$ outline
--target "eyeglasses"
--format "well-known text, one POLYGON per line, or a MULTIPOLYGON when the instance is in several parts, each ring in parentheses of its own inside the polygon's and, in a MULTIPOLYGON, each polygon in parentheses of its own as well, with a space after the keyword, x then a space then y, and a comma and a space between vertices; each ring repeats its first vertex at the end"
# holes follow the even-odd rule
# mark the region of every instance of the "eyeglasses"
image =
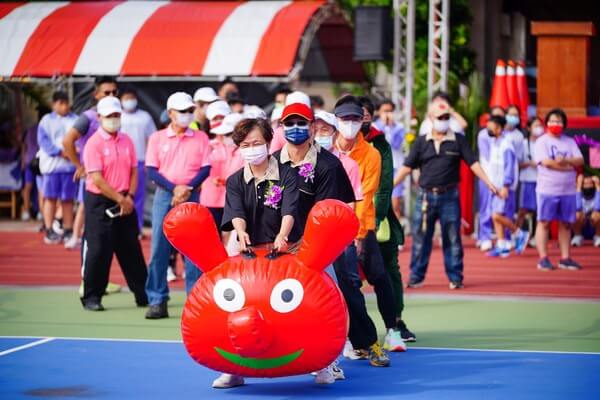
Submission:
POLYGON ((299 127, 306 127, 308 126, 308 122, 306 121, 287 121, 282 124, 286 127, 289 128, 291 128, 296 126, 299 127))
POLYGON ((113 90, 111 91, 105 91, 102 93, 106 96, 117 96, 118 94, 118 90, 113 90))
POLYGON ((446 114, 442 115, 436 118, 439 120, 448 120, 450 119, 450 115, 449 114, 446 114))
POLYGON ((178 112, 182 114, 187 114, 192 113, 194 112, 194 108, 188 108, 190 109, 182 110, 175 110, 178 112))

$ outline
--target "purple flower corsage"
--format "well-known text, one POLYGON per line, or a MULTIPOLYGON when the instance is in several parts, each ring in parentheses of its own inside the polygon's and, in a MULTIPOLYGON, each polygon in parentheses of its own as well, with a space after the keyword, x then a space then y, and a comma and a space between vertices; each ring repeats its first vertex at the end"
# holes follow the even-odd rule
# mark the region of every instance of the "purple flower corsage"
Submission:
POLYGON ((276 185, 271 182, 269 186, 265 195, 265 200, 264 205, 265 205, 274 209, 278 209, 282 198, 284 187, 276 185))
POLYGON ((313 165, 310 163, 304 163, 299 169, 299 175, 304 178, 304 182, 306 183, 310 180, 311 184, 314 180, 315 172, 313 165))

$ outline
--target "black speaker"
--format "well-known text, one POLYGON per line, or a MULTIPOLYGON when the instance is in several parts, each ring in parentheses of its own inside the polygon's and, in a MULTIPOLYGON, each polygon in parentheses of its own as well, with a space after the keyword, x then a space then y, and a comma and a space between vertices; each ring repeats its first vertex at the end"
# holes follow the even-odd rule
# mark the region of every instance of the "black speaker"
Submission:
POLYGON ((392 56, 393 40, 393 23, 391 7, 387 6, 360 6, 355 9, 354 17, 354 60, 359 61, 384 61, 391 60, 392 56))

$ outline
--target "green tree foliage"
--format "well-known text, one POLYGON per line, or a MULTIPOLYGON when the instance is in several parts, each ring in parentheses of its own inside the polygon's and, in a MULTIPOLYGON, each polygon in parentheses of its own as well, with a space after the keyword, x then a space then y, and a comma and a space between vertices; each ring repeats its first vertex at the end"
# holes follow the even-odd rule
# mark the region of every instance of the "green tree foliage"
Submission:
MULTIPOLYGON (((450 48, 448 83, 448 90, 452 98, 458 99, 459 82, 468 85, 470 76, 475 70, 475 53, 469 46, 472 16, 469 7, 468 0, 450 0, 450 27, 451 31, 449 44, 450 48)), ((415 0, 415 57, 414 61, 415 71, 414 96, 414 104, 419 116, 423 115, 426 109, 427 99, 427 73, 429 0, 415 0)), ((354 10, 357 6, 377 5, 382 6, 392 6, 392 0, 339 0, 339 3, 353 22, 354 10)), ((375 69, 371 63, 365 63, 366 70, 372 80, 375 69)), ((390 62, 385 62, 390 72, 392 66, 390 62)))

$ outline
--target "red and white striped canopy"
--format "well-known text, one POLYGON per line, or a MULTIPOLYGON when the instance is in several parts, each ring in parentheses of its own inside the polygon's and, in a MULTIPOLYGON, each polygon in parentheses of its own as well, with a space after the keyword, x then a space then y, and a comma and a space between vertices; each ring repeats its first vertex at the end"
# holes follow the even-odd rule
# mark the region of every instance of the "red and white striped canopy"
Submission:
POLYGON ((288 76, 296 64, 301 40, 313 17, 327 3, 323 0, 310 1, 229 1, 207 2, 131 1, 0 3, 0 77, 49 77, 59 75, 186 76, 288 76))

